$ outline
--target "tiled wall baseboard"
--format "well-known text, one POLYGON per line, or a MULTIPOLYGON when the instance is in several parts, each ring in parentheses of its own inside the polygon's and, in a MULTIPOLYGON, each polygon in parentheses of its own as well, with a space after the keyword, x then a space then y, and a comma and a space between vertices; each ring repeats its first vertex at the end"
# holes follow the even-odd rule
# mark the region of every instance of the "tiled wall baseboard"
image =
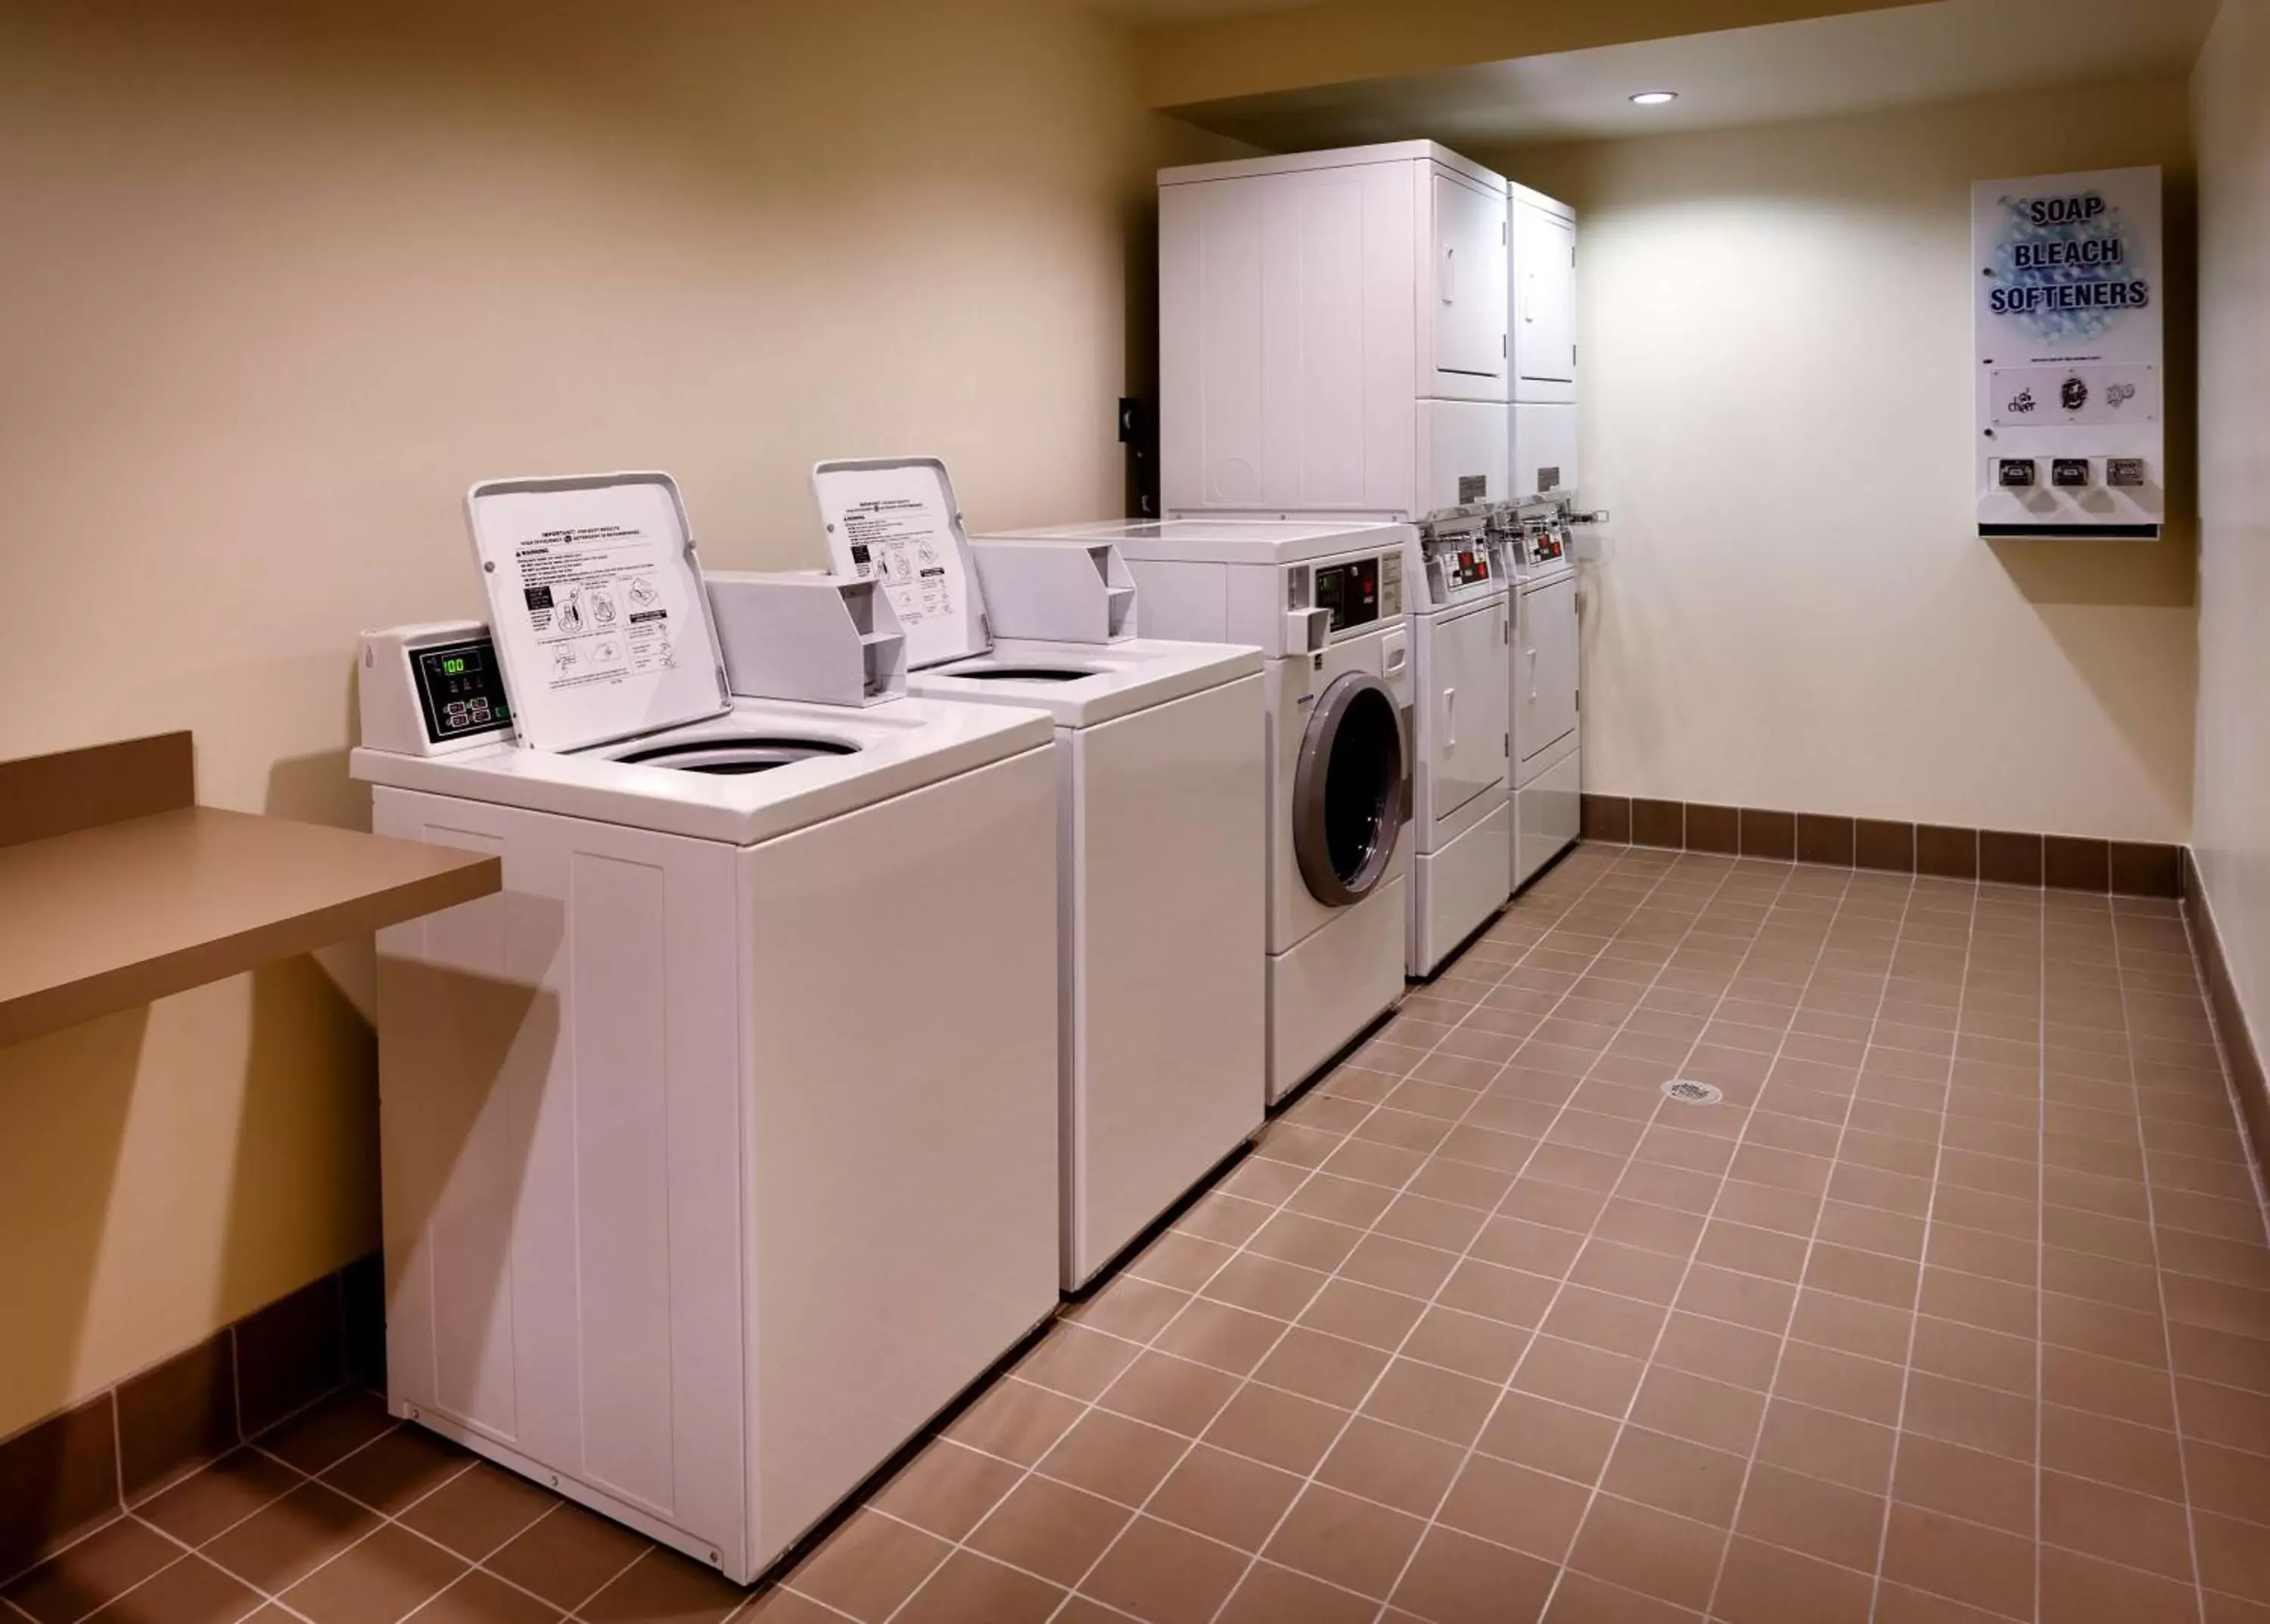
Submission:
POLYGON ((1582 806, 1584 837, 1606 842, 1858 867, 1866 869, 2096 893, 2172 897, 2182 895, 2185 853, 2181 846, 1977 829, 1586 793, 1582 806))
POLYGON ((2224 949, 2195 859, 2186 851, 2183 866, 2183 890, 2186 921, 2199 960, 2214 1021, 2226 1054, 2242 1122, 2251 1142, 2258 1167, 2270 1167, 2270 1072, 2266 1072, 2265 1058, 2241 1006, 2224 949))
POLYGON ((0 1583, 152 1495, 179 1478, 350 1380, 383 1386, 383 1287, 379 1257, 374 1254, 227 1326, 204 1342, 0 1442, 0 1583))

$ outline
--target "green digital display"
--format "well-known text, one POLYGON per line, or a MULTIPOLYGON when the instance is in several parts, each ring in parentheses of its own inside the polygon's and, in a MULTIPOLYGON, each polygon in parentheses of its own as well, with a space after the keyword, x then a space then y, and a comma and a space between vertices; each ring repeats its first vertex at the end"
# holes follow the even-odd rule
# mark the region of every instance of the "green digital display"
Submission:
POLYGON ((464 672, 467 668, 467 664, 464 656, 449 656, 442 661, 442 670, 445 674, 454 675, 464 672))

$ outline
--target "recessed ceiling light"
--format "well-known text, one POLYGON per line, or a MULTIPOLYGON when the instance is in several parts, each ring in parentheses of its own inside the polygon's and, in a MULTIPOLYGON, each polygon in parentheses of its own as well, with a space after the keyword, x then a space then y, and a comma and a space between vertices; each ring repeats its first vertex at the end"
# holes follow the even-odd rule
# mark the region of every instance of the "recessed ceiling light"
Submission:
POLYGON ((1634 104, 1644 107, 1651 107, 1667 104, 1677 100, 1677 92, 1657 90, 1634 93, 1628 98, 1634 104))

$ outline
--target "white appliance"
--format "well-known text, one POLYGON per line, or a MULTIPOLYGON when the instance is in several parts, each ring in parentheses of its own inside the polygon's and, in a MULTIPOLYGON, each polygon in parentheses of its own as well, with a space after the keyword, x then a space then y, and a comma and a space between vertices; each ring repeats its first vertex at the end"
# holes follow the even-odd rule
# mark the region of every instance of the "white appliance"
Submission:
POLYGON ((745 1583, 760 1573, 1053 1309, 1057 1301, 1056 750, 1043 713, 892 697, 891 629, 866 586, 810 582, 798 621, 847 672, 845 706, 736 698, 676 486, 664 474, 484 484, 467 501, 494 637, 473 623, 366 637, 361 649, 365 743, 352 757, 381 832, 500 855, 503 893, 381 932, 378 992, 390 1408, 745 1583), (486 701, 489 731, 459 748, 450 726, 486 701))
POLYGON ((812 478, 837 574, 868 574, 919 612, 924 577, 895 578, 893 560, 924 549, 965 570, 976 621, 930 619, 938 635, 912 652, 909 689, 917 695, 1045 710, 1053 718, 1061 787, 1058 830, 1062 1279, 1067 1292, 1083 1287, 1261 1126, 1265 1108, 1265 742, 1261 656, 1257 649, 1138 637, 1138 597, 1125 563, 1110 545, 968 541, 946 469, 931 458, 820 464, 812 478))
POLYGON ((1407 968, 1413 978, 1428 977, 1502 908, 1510 892, 1513 821, 1510 794, 1510 608, 1505 570, 1484 511, 1425 523, 1414 531, 1406 557, 1406 590, 1415 661, 1412 899, 1407 968))
POLYGON ((1510 523, 1503 532, 1510 560, 1514 613, 1510 691, 1513 802, 1512 888, 1517 891, 1578 837, 1581 818, 1581 775, 1577 582, 1567 513, 1555 505, 1510 523))
POLYGON ((1161 384, 1161 500, 1169 516, 1210 513, 1413 520, 1452 507, 1509 496, 1508 189, 1502 177, 1432 142, 1413 141, 1165 169, 1159 174, 1161 384))
POLYGON ((1145 629, 1177 639, 1256 644, 1263 654, 1269 770, 1266 787, 1268 1099, 1280 1101, 1398 1002, 1403 993, 1408 931, 1409 708, 1413 700, 1410 634, 1405 613, 1405 569, 1413 531, 1403 525, 1186 520, 1073 525, 1002 538, 1116 546, 1130 566, 1145 629))
POLYGON ((1509 495, 1517 501, 1536 497, 1571 499, 1578 489, 1576 219, 1572 207, 1517 183, 1508 183, 1511 247, 1509 321, 1512 361, 1509 495))

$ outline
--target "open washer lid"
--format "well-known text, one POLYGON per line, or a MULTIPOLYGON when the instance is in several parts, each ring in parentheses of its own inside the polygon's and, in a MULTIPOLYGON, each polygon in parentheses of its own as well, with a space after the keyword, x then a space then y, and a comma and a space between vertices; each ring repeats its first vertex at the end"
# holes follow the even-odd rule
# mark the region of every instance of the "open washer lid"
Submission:
POLYGON ((588 476, 505 479, 476 484, 465 498, 467 522, 488 597, 496 649, 522 745, 563 753, 626 739, 723 714, 732 702, 679 487, 666 472, 634 471, 588 476))
POLYGON ((858 579, 880 579, 904 633, 908 669, 919 670, 983 653, 993 646, 982 590, 950 478, 940 459, 912 456, 822 461, 812 469, 812 486, 825 528, 832 572, 858 579))

